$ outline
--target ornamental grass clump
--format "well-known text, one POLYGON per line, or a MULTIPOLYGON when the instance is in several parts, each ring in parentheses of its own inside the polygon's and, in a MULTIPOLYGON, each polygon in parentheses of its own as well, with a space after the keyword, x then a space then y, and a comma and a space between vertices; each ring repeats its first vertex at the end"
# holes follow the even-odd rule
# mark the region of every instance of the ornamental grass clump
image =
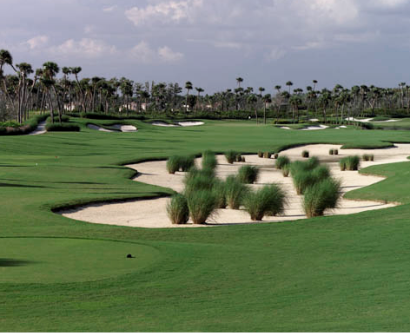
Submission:
POLYGON ((252 184, 256 182, 258 178, 259 174, 259 168, 254 166, 250 166, 246 165, 241 167, 238 172, 238 178, 240 182, 247 184, 252 184))
POLYGON ((272 154, 269 152, 264 152, 263 154, 263 158, 267 159, 271 159, 272 154))
POLYGON ((283 177, 288 177, 290 173, 290 164, 286 164, 288 165, 283 166, 282 171, 283 177))
POLYGON ((278 159, 279 155, 280 154, 276 153, 274 155, 274 159, 278 159))
POLYGON ((336 208, 340 199, 341 195, 341 187, 340 182, 335 180, 331 178, 327 178, 307 188, 305 192, 304 197, 303 205, 305 213, 308 218, 320 216, 323 216, 325 210, 332 209, 336 208))
POLYGON ((212 190, 215 197, 216 203, 216 208, 218 208, 223 209, 227 207, 226 186, 226 183, 222 181, 218 180, 215 182, 212 190))
POLYGON ((180 170, 183 172, 187 172, 196 165, 194 160, 195 160, 194 156, 183 156, 181 157, 180 158, 180 170))
POLYGON ((249 192, 244 199, 244 203, 245 209, 250 215, 252 220, 262 220, 264 216, 268 214, 272 215, 276 215, 283 212, 285 204, 285 195, 279 187, 275 185, 270 185, 272 186, 267 186, 254 192, 249 192))
POLYGON ((290 159, 286 156, 282 156, 278 157, 276 161, 275 166, 277 169, 281 169, 286 165, 290 164, 290 159))
POLYGON ((298 195, 302 195, 308 187, 325 179, 330 177, 330 171, 328 167, 319 165, 312 169, 311 170, 311 165, 307 164, 307 162, 296 161, 292 163, 290 168, 295 188, 298 195))
POLYGON ((176 174, 174 173, 180 171, 184 172, 188 172, 193 166, 194 168, 194 157, 192 156, 171 156, 167 161, 167 171, 171 174, 176 174))
POLYGON ((189 218, 189 210, 187 200, 185 196, 181 194, 175 194, 170 200, 167 205, 167 210, 168 216, 173 224, 185 224, 188 222, 189 218))
POLYGON ((360 159, 358 156, 351 156, 341 159, 339 162, 340 169, 343 171, 347 170, 350 171, 356 171, 359 169, 360 159))
POLYGON ((258 151, 258 154, 257 154, 259 158, 262 158, 264 154, 262 151, 258 151))
POLYGON ((309 158, 310 154, 309 151, 304 150, 302 153, 302 157, 305 158, 309 158))
POLYGON ((203 153, 202 158, 202 167, 205 169, 215 169, 217 165, 217 159, 215 153, 214 153, 210 151, 207 151, 203 153))
POLYGON ((238 180, 237 177, 233 176, 228 176, 228 177, 225 182, 225 192, 227 205, 232 209, 239 209, 242 204, 243 204, 243 200, 246 195, 249 191, 249 188, 238 180))
POLYGON ((188 198, 192 192, 199 190, 211 190, 216 182, 215 174, 214 170, 210 169, 205 169, 199 170, 193 167, 185 177, 184 181, 185 187, 185 194, 188 198))
POLYGON ((239 153, 238 153, 235 151, 229 151, 225 153, 226 161, 227 159, 228 163, 232 164, 237 161, 239 153))
POLYGON ((205 224, 207 219, 209 218, 216 209, 217 202, 214 193, 210 190, 196 190, 191 192, 187 198, 187 201, 190 215, 194 224, 205 224))
POLYGON ((329 151, 329 155, 338 155, 339 153, 338 154, 338 149, 330 149, 329 151))
POLYGON ((167 161, 166 167, 169 174, 175 174, 175 172, 178 172, 180 168, 180 157, 178 156, 171 156, 167 161))
POLYGON ((245 157, 244 157, 240 154, 238 154, 235 159, 236 162, 246 162, 245 157))
POLYGON ((365 161, 374 161, 374 155, 372 154, 364 154, 362 158, 364 162, 365 161))

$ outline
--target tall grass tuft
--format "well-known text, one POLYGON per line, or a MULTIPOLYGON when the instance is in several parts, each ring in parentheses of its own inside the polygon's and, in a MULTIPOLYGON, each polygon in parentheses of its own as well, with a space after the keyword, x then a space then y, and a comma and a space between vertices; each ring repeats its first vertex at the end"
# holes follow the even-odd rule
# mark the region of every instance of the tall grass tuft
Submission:
POLYGON ((330 149, 329 151, 329 155, 334 155, 334 149, 330 149))
POLYGON ((205 224, 207 219, 209 218, 216 209, 217 202, 214 193, 210 190, 197 190, 190 193, 189 197, 187 197, 187 201, 190 215, 194 224, 205 224))
POLYGON ((215 174, 214 170, 210 169, 205 169, 199 170, 193 167, 185 177, 184 181, 185 185, 185 189, 184 193, 188 198, 194 192, 198 190, 211 190, 216 182, 215 174))
POLYGON ((262 151, 258 151, 258 154, 257 154, 259 158, 262 158, 264 154, 262 151))
POLYGON ((278 157, 276 161, 275 166, 277 169, 281 169, 286 165, 290 164, 290 159, 286 156, 282 156, 278 157))
POLYGON ((288 177, 290 173, 290 164, 286 164, 288 165, 283 166, 282 171, 283 177, 288 177))
POLYGON ((240 154, 235 151, 229 151, 225 153, 226 161, 227 159, 228 163, 232 164, 237 161, 237 159, 238 155, 240 154))
POLYGON ((228 177, 225 182, 225 189, 227 205, 232 209, 239 209, 242 204, 243 204, 243 200, 246 195, 249 192, 249 188, 238 180, 235 176, 228 176, 228 177))
POLYGON ((173 224, 185 224, 188 222, 189 218, 189 210, 187 200, 185 196, 181 194, 175 194, 170 200, 167 205, 167 210, 168 216, 173 224))
POLYGON ((274 155, 274 159, 278 159, 279 155, 280 154, 276 153, 274 155))
POLYGON ((226 183, 222 181, 218 180, 214 183, 214 185, 212 191, 215 197, 216 203, 216 207, 222 209, 226 208, 227 206, 226 187, 226 183))
POLYGON ((202 167, 205 169, 215 169, 217 165, 217 159, 215 153, 210 151, 205 151, 202 156, 202 167))
POLYGON ((304 194, 305 190, 309 187, 321 181, 330 177, 330 169, 326 166, 318 166, 313 169, 309 169, 311 166, 304 162, 297 161, 291 164, 291 170, 293 181, 297 194, 300 195, 304 194))
POLYGON ((194 168, 194 157, 192 156, 171 156, 167 161, 167 171, 171 174, 175 174, 175 172, 181 171, 185 172, 189 171, 193 166, 194 168))
POLYGON ((372 154, 364 154, 362 158, 364 162, 365 161, 374 161, 374 155, 372 154))
POLYGON ((325 210, 330 209, 336 208, 341 196, 341 187, 339 182, 331 178, 327 178, 307 188, 304 195, 304 200, 303 204, 305 213, 308 218, 320 216, 323 216, 325 210))
POLYGON ((267 159, 271 159, 272 154, 269 152, 264 152, 263 154, 263 158, 267 159))
POLYGON ((259 168, 254 166, 250 166, 246 165, 241 167, 238 172, 238 178, 240 182, 247 184, 252 184, 256 182, 258 178, 259 174, 259 168))
POLYGON ((276 215, 283 212, 285 204, 285 195, 279 187, 275 185, 267 186, 263 188, 254 192, 249 192, 246 196, 244 200, 245 209, 250 215, 252 220, 262 220, 264 216, 268 214, 272 215, 276 215))
POLYGON ((309 151, 305 150, 303 151, 302 152, 302 157, 305 158, 309 158, 310 154, 309 151))
POLYGON ((355 171, 359 169, 360 159, 358 156, 351 156, 343 158, 339 161, 339 165, 342 171, 348 170, 349 171, 355 171))

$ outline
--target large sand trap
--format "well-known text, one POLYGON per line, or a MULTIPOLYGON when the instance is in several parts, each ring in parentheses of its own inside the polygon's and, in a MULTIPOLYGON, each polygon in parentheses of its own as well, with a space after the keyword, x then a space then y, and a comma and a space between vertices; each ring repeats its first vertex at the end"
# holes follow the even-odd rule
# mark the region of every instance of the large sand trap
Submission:
POLYGON ((136 127, 131 125, 127 125, 115 124, 116 125, 112 125, 111 127, 119 131, 124 132, 136 132, 138 131, 136 127))
MULTIPOLYGON (((167 197, 158 199, 111 203, 112 204, 103 203, 81 207, 67 211, 62 211, 61 214, 67 217, 88 222, 136 227, 157 228, 203 227, 203 225, 190 225, 180 226, 171 224, 166 213, 167 197)), ((304 150, 308 150, 312 156, 316 156, 323 162, 329 165, 333 176, 342 181, 343 193, 356 189, 365 187, 383 180, 382 177, 361 175, 357 172, 341 172, 338 166, 338 162, 342 157, 350 155, 360 155, 367 153, 375 155, 375 162, 362 162, 362 168, 373 165, 406 161, 410 153, 410 144, 398 144, 394 148, 373 150, 342 149, 337 145, 312 145, 294 148, 284 151, 280 155, 287 155, 293 160, 303 160, 300 153, 304 150), (328 151, 334 148, 339 150, 339 156, 329 156, 328 151)), ((230 175, 235 174, 241 165, 247 164, 258 165, 261 169, 260 181, 251 188, 258 188, 270 183, 277 183, 282 186, 288 195, 289 203, 284 215, 280 217, 265 217, 263 223, 296 220, 306 218, 302 209, 302 197, 297 195, 290 177, 284 178, 280 171, 273 168, 275 160, 259 158, 255 155, 245 155, 247 163, 236 163, 232 165, 228 164, 223 156, 218 156, 217 176, 223 179, 230 175)), ((138 171, 139 173, 135 181, 171 188, 179 192, 183 190, 183 181, 185 173, 178 173, 171 175, 166 172, 166 161, 156 161, 130 165, 129 167, 138 171)), ((358 213, 364 211, 380 209, 395 206, 391 204, 387 204, 371 201, 355 201, 342 199, 339 208, 325 214, 328 215, 337 215, 358 213)), ((251 222, 248 214, 242 210, 221 209, 209 221, 205 227, 214 227, 218 225, 247 224, 251 222)), ((200 165, 202 159, 197 159, 195 164, 200 165)))
POLYGON ((115 131, 104 128, 101 127, 94 124, 87 124, 87 127, 90 129, 103 132, 115 132, 115 131))
POLYGON ((29 133, 29 135, 38 135, 43 134, 47 132, 46 127, 46 121, 42 121, 44 122, 40 122, 37 127, 33 132, 29 133))
POLYGON ((154 122, 151 124, 155 126, 166 127, 186 127, 199 126, 204 125, 204 122, 195 122, 188 121, 184 122, 178 122, 174 124, 171 124, 163 122, 154 122))
POLYGON ((317 126, 309 126, 305 128, 304 128, 301 130, 307 131, 322 130, 329 128, 329 126, 324 125, 321 125, 317 126))

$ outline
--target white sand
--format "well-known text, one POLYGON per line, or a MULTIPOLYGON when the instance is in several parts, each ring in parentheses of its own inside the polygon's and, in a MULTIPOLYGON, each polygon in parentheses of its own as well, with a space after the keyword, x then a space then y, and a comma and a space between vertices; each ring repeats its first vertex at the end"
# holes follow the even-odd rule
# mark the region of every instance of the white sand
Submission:
POLYGON ((33 132, 29 133, 29 135, 38 135, 43 134, 47 132, 46 129, 46 121, 42 121, 44 122, 40 122, 37 127, 33 132))
POLYGON ((373 118, 361 119, 357 119, 353 117, 348 118, 344 119, 348 121, 362 122, 364 123, 369 122, 373 120, 373 118))
MULTIPOLYGON (((171 225, 166 213, 166 205, 169 198, 159 198, 159 199, 99 204, 77 208, 73 210, 60 212, 64 216, 74 219, 95 223, 150 228, 177 228, 184 227, 191 228, 204 226, 202 225, 171 225)), ((338 166, 338 162, 342 157, 352 155, 375 154, 375 162, 362 162, 362 167, 367 167, 372 165, 406 161, 410 153, 410 144, 398 144, 394 148, 371 150, 343 149, 338 145, 312 145, 294 148, 284 151, 280 155, 286 155, 293 160, 303 160, 300 153, 304 150, 308 150, 312 156, 316 156, 323 162, 328 164, 334 177, 341 180, 343 193, 356 189, 365 187, 383 180, 384 178, 375 176, 361 175, 357 172, 341 172, 338 166), (328 155, 329 149, 339 149, 339 156, 332 156, 328 155)), ((236 163, 232 165, 228 164, 223 156, 218 156, 217 176, 223 179, 230 175, 235 174, 240 166, 247 164, 258 165, 261 169, 260 180, 251 188, 259 188, 270 183, 276 183, 282 186, 288 195, 289 203, 282 217, 264 217, 263 223, 297 220, 306 218, 302 209, 302 196, 297 195, 290 177, 284 178, 280 172, 273 168, 275 160, 259 158, 255 155, 245 155, 247 163, 236 163)), ((140 174, 136 177, 135 181, 171 188, 179 192, 183 190, 183 181, 185 173, 178 173, 171 175, 166 172, 166 161, 156 161, 130 165, 129 167, 137 170, 140 174)), ((325 215, 337 215, 357 213, 365 211, 380 209, 394 206, 394 204, 387 204, 371 201, 355 201, 343 199, 337 209, 330 211, 325 215)), ((220 209, 207 223, 217 225, 205 225, 205 227, 214 227, 218 225, 247 224, 251 222, 248 214, 242 210, 220 209)), ((200 165, 201 159, 197 159, 195 164, 200 165)))
POLYGON ((136 127, 131 125, 127 125, 115 124, 116 125, 112 125, 111 127, 122 132, 136 132, 138 131, 136 127))
POLYGON ((288 127, 284 126, 285 127, 279 127, 282 129, 289 130, 292 128, 288 127))
POLYGON ((87 127, 93 130, 95 130, 103 132, 115 132, 115 131, 103 128, 94 124, 87 124, 87 127))
POLYGON ((153 122, 152 125, 162 127, 181 127, 178 125, 165 123, 163 122, 153 122))
POLYGON ((329 128, 329 126, 324 125, 321 125, 317 126, 312 126, 306 127, 301 130, 306 131, 322 130, 329 128))
POLYGON ((190 122, 186 121, 188 122, 178 122, 179 125, 183 127, 187 127, 198 126, 204 125, 204 122, 190 122))

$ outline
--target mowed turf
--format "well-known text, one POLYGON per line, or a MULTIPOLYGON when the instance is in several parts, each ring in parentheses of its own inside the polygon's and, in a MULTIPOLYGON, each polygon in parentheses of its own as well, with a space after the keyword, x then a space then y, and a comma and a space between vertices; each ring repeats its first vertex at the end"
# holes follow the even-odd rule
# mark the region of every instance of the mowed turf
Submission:
POLYGON ((395 142, 410 142, 410 133, 402 131, 327 130, 314 132, 281 130, 271 126, 257 126, 249 122, 206 122, 206 126, 189 128, 159 128, 140 122, 127 121, 123 123, 138 125, 139 133, 102 133, 85 128, 87 120, 75 120, 82 125, 82 133, 0 137, 0 275, 7 274, 0 281, 0 331, 409 331, 410 289, 410 199, 408 195, 410 162, 367 168, 367 172, 389 176, 388 180, 350 194, 352 198, 367 198, 400 202, 404 204, 395 208, 352 215, 318 218, 294 222, 194 229, 168 229, 154 230, 91 224, 70 220, 52 212, 52 208, 96 200, 159 196, 171 191, 131 181, 134 172, 118 165, 146 159, 164 158, 174 154, 198 154, 208 149, 220 152, 233 149, 241 152, 276 151, 291 145, 309 143, 339 143, 348 146, 380 147, 395 142), (125 259, 127 253, 135 254, 136 259, 125 259))

